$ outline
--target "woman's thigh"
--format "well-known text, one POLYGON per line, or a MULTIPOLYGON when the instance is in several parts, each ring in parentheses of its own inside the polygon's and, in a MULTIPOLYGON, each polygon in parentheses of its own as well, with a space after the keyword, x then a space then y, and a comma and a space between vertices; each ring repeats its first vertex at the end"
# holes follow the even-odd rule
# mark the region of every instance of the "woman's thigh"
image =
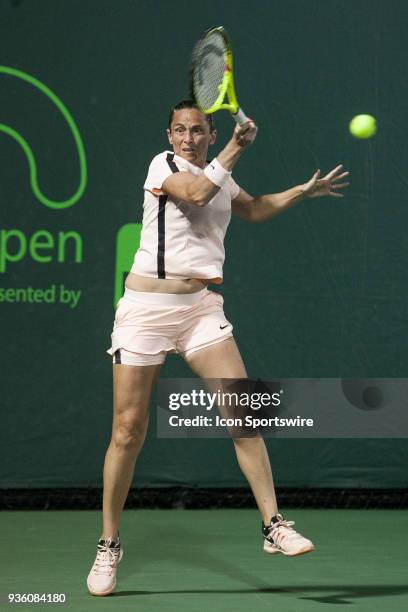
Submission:
MULTIPOLYGON (((217 343, 191 353, 184 358, 195 374, 206 380, 206 387, 208 391, 218 395, 219 392, 226 393, 247 391, 245 382, 247 378, 247 373, 237 345, 233 337, 231 337, 217 343), (237 379, 232 385, 230 379, 237 379)), ((241 416, 241 410, 239 404, 232 402, 223 403, 223 402, 217 404, 220 415, 225 418, 241 416)), ((229 434, 234 438, 238 437, 243 434, 240 428, 228 427, 229 434)))
POLYGON ((119 364, 113 364, 113 433, 124 432, 132 436, 146 432, 148 420, 150 399, 152 390, 159 373, 161 365, 141 366, 134 366, 119 364))
POLYGON ((247 378, 247 372, 238 348, 234 338, 231 337, 188 354, 184 359, 194 373, 203 378, 211 379, 212 378, 247 378))

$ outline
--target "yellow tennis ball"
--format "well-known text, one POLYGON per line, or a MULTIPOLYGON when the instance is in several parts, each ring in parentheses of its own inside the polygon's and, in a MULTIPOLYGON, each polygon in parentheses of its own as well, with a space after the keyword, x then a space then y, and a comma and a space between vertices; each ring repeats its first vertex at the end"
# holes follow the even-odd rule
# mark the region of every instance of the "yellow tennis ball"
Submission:
POLYGON ((367 139, 375 135, 377 129, 376 120, 373 116, 366 114, 362 114, 354 117, 351 121, 349 125, 349 129, 351 134, 357 138, 362 139, 367 139))

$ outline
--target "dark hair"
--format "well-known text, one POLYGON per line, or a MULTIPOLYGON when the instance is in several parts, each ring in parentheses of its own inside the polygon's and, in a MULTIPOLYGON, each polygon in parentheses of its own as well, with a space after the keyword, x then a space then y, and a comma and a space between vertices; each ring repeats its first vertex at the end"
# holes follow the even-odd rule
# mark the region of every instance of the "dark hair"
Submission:
MULTIPOLYGON (((169 115, 168 128, 170 129, 173 118, 174 113, 176 110, 187 109, 195 108, 201 112, 198 106, 194 100, 190 99, 186 99, 181 101, 172 108, 169 115)), ((213 116, 212 114, 205 114, 205 117, 210 127, 210 131, 213 131, 215 128, 213 116)))

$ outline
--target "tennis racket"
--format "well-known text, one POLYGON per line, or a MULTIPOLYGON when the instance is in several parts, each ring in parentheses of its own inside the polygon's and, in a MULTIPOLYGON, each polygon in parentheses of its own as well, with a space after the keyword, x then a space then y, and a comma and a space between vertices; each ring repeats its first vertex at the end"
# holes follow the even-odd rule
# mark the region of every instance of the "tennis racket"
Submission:
POLYGON ((250 120, 238 105, 234 86, 233 77, 232 51, 229 37, 225 29, 221 26, 206 30, 196 44, 193 50, 190 75, 191 83, 191 94, 201 111, 207 114, 213 113, 221 109, 229 110, 236 122, 241 126, 250 120), (224 101, 227 95, 228 102, 224 101))

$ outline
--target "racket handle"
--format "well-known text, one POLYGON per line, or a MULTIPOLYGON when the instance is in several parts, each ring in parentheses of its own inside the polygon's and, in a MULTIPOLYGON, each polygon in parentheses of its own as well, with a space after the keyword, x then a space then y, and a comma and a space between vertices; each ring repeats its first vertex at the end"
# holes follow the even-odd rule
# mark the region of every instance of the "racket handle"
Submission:
POLYGON ((236 122, 240 125, 243 125, 249 121, 251 120, 245 115, 245 114, 241 108, 239 108, 237 112, 233 114, 233 117, 236 122))

